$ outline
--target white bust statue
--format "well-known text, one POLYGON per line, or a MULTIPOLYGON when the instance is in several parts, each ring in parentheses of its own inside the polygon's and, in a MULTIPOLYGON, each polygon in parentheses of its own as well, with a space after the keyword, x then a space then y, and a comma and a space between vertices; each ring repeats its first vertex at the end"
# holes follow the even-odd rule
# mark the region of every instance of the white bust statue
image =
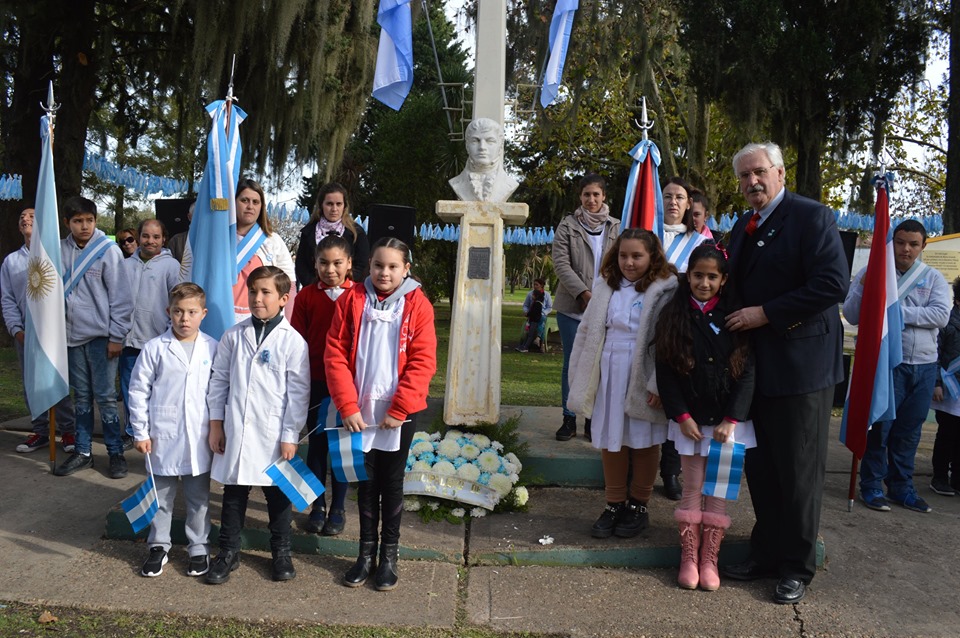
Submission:
POLYGON ((518 182, 502 169, 503 134, 500 125, 494 120, 487 118, 479 118, 470 122, 465 131, 465 142, 468 154, 467 164, 463 172, 448 181, 460 200, 468 201, 506 202, 518 186, 518 182))

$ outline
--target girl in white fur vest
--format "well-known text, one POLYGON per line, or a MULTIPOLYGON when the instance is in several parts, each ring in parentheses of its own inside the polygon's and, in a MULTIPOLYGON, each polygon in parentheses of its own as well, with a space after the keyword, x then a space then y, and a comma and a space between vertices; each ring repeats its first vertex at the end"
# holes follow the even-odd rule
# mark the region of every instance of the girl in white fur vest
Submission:
POLYGON ((573 349, 569 374, 570 391, 568 407, 584 417, 593 419, 592 445, 601 450, 607 505, 591 530, 595 538, 633 537, 648 526, 647 504, 651 495, 658 466, 660 444, 666 439, 667 419, 661 405, 656 385, 653 343, 657 319, 661 310, 669 301, 678 285, 675 267, 668 263, 657 237, 649 231, 633 228, 624 231, 604 257, 592 297, 578 329, 573 349), (628 492, 627 481, 632 472, 632 477, 628 492))

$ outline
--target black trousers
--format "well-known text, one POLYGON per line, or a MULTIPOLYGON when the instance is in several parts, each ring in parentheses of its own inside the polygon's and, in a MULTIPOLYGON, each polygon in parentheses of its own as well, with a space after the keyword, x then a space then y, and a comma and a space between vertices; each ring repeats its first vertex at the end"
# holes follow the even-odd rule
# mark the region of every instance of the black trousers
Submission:
POLYGON ((681 472, 681 463, 680 456, 676 449, 674 442, 671 440, 666 440, 661 444, 660 471, 661 479, 670 476, 678 476, 681 472))
POLYGON ((411 421, 401 426, 399 450, 391 452, 373 449, 365 454, 364 462, 368 480, 358 483, 358 501, 361 542, 378 541, 378 528, 382 522, 379 541, 383 544, 395 544, 399 542, 401 518, 403 507, 403 482, 407 458, 415 429, 415 417, 410 415, 411 421))
MULTIPOLYGON (((241 485, 224 485, 219 544, 221 551, 239 551, 241 547, 240 535, 245 523, 245 517, 251 486, 241 485)), ((290 551, 292 506, 289 500, 277 486, 261 486, 266 499, 269 517, 268 528, 271 533, 271 549, 274 553, 290 551)))
POLYGON ((932 457, 933 474, 934 478, 949 481, 954 488, 960 487, 960 417, 938 410, 935 415, 938 426, 932 457))
POLYGON ((745 470, 756 519, 751 538, 751 557, 760 564, 778 569, 781 577, 797 579, 809 584, 816 572, 816 543, 819 526, 831 408, 834 386, 816 392, 782 397, 755 396, 752 411, 758 447, 746 451, 745 470))

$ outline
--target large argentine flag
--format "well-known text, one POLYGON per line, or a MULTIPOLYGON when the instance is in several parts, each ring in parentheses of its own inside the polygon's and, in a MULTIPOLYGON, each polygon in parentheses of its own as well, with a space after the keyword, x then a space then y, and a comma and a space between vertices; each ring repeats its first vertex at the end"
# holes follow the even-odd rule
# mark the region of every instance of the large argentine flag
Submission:
POLYGON ((236 214, 235 191, 239 176, 241 157, 239 126, 246 117, 246 113, 235 105, 219 100, 205 107, 213 122, 208 141, 208 155, 188 236, 181 268, 183 279, 200 285, 206 293, 208 313, 202 324, 202 330, 218 340, 227 328, 235 324, 235 319, 232 289, 238 278, 236 259, 236 214))
POLYGON ((53 125, 48 116, 42 116, 41 121, 42 152, 35 211, 35 215, 28 262, 25 332, 24 383, 32 418, 36 418, 58 403, 69 392, 65 318, 65 305, 63 289, 57 199, 52 151, 53 125))
POLYGON ((410 0, 380 0, 377 21, 381 29, 372 93, 373 97, 395 110, 399 110, 410 91, 413 80, 413 56, 412 23, 410 0))
POLYGON ((854 361, 839 439, 861 460, 865 451, 867 432, 873 423, 895 419, 895 395, 893 385, 893 369, 902 362, 902 345, 900 336, 904 327, 899 300, 888 206, 887 181, 882 177, 877 180, 877 196, 874 241, 871 246, 868 264, 862 280, 851 285, 863 285, 863 291, 854 361))
POLYGON ((629 176, 621 221, 621 230, 629 228, 640 228, 652 231, 663 243, 663 205, 658 170, 661 160, 660 150, 651 140, 642 140, 628 153, 634 159, 629 176))
POLYGON ((562 81, 562 74, 572 29, 575 13, 579 5, 579 0, 558 0, 553 16, 549 32, 549 56, 543 80, 540 101, 544 109, 554 102, 558 94, 562 81))

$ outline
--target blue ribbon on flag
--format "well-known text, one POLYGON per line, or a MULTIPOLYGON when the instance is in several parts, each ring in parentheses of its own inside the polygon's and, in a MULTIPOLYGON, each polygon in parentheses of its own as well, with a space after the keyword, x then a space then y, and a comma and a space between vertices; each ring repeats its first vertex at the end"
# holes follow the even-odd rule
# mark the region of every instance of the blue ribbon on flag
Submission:
POLYGON ((327 430, 332 470, 336 479, 341 482, 355 482, 368 480, 364 462, 362 432, 351 432, 342 427, 327 430))
POLYGON ((147 527, 152 521, 159 507, 154 482, 154 478, 151 472, 147 479, 134 494, 122 501, 121 506, 127 517, 135 534, 147 527))
POLYGON ((702 491, 703 495, 730 500, 737 500, 743 471, 744 456, 746 447, 743 443, 729 443, 723 444, 711 438, 706 470, 706 474, 702 491))
POLYGON ((941 368, 941 375, 942 385, 947 396, 952 399, 960 399, 960 381, 958 381, 956 374, 960 368, 960 356, 951 361, 946 369, 941 368))
POLYGON ((287 497, 298 512, 303 512, 326 490, 321 482, 300 457, 295 455, 291 460, 278 459, 264 471, 273 482, 287 497))

